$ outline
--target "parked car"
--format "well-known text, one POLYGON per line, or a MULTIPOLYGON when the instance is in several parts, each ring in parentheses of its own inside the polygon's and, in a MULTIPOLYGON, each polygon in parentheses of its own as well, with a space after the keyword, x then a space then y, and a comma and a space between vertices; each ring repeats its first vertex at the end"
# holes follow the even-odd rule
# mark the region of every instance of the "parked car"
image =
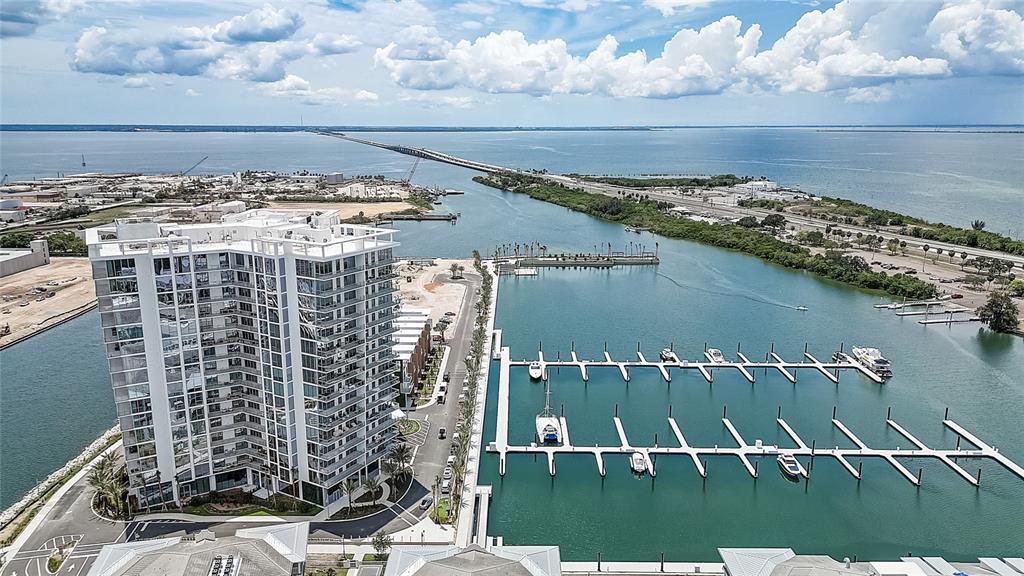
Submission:
POLYGON ((425 510, 429 508, 433 503, 433 497, 428 495, 421 500, 419 506, 421 510, 425 510))
POLYGON ((445 494, 449 494, 451 492, 452 484, 451 480, 447 479, 442 481, 441 489, 441 493, 445 494))
POLYGON ((959 293, 954 293, 949 297, 952 299, 961 299, 964 297, 963 294, 959 293))
POLYGON ((455 457, 454 455, 450 455, 447 460, 446 465, 447 466, 451 466, 453 465, 455 461, 455 457))
POLYGON ((446 372, 443 377, 443 382, 447 383, 450 382, 451 378, 451 376, 450 372, 446 372))
POLYGON ((447 432, 445 427, 440 427, 438 430, 438 439, 445 439, 447 435, 447 432))
POLYGON ((446 466, 443 471, 442 479, 449 480, 453 477, 453 470, 451 466, 446 466))

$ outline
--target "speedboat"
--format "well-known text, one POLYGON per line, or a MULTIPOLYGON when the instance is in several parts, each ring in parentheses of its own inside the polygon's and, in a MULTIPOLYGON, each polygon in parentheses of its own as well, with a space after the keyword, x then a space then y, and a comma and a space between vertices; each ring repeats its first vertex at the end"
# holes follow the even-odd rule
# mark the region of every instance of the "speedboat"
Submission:
POLYGON ((630 468, 635 474, 642 475, 646 474, 647 470, 647 465, 646 460, 642 454, 638 452, 633 452, 630 457, 630 468))
POLYGON ((794 308, 798 311, 807 311, 809 307, 801 305, 794 308))
POLYGON ((660 359, 663 361, 671 361, 674 356, 674 351, 670 348, 664 348, 660 353, 660 359))
POLYGON ((790 454, 780 454, 777 458, 778 465, 783 474, 789 479, 794 480, 798 480, 802 473, 801 466, 795 457, 790 454))
POLYGON ((529 365, 528 369, 530 378, 536 380, 541 379, 543 375, 543 364, 539 361, 532 361, 529 365))
POLYGON ((727 362, 721 350, 716 348, 711 348, 706 350, 705 354, 709 361, 713 363, 719 364, 727 362))
POLYGON ((890 362, 882 354, 877 348, 869 347, 859 347, 855 346, 851 349, 853 358, 862 365, 881 378, 888 378, 893 375, 890 362))

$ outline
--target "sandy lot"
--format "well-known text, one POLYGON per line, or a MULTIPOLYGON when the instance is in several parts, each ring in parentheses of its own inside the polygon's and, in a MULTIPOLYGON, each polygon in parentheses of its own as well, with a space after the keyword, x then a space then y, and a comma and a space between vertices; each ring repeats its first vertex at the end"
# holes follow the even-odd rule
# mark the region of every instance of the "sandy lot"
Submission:
POLYGON ((332 210, 339 211, 341 218, 348 218, 358 215, 359 212, 363 212, 364 216, 371 217, 384 213, 399 211, 414 207, 406 202, 381 202, 353 203, 339 202, 335 203, 301 202, 270 202, 269 207, 274 208, 304 210, 319 210, 323 211, 332 210))
MULTIPOLYGON (((459 314, 467 288, 460 284, 439 282, 449 277, 451 263, 459 264, 468 271, 472 270, 472 260, 434 259, 434 266, 424 266, 409 264, 407 260, 402 262, 398 267, 400 295, 403 304, 414 307, 425 307, 431 309, 431 318, 435 326, 447 310, 459 314)), ((453 323, 459 320, 456 316, 453 323)))
POLYGON ((0 346, 5 346, 58 323, 96 300, 95 289, 91 274, 91 267, 87 258, 58 258, 54 257, 50 264, 28 270, 3 278, 0 282, 0 313, 0 329, 9 324, 11 333, 0 337, 0 346), (38 294, 29 294, 30 290, 39 287, 55 295, 37 302, 38 294), (58 282, 57 286, 46 285, 51 281, 58 282))

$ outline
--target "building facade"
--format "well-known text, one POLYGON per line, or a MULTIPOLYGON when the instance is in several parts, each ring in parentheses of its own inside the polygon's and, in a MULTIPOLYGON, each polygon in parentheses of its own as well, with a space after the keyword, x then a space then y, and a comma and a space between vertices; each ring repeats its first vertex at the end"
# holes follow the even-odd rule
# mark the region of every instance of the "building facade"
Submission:
MULTIPOLYGON (((402 394, 411 395, 427 364, 432 350, 431 333, 432 325, 429 308, 416 308, 402 305, 399 310, 399 315, 395 323, 397 330, 394 337, 396 358, 399 375, 399 389, 402 394)), ((411 396, 407 403, 412 404, 411 396)))
POLYGON ((344 480, 375 475, 396 434, 390 415, 396 388, 392 337, 396 309, 393 262, 393 230, 341 224, 335 212, 308 214, 284 211, 254 210, 226 216, 216 224, 170 224, 147 220, 126 220, 86 231, 89 248, 132 494, 144 505, 183 500, 195 495, 238 487, 286 493, 321 506, 341 498, 344 480))

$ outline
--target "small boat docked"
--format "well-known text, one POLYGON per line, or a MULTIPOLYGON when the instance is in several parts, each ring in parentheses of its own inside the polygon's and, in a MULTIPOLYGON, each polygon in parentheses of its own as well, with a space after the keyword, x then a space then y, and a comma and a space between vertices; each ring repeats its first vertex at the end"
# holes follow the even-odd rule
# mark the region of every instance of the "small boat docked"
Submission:
POLYGON ((546 384, 545 393, 545 403, 544 408, 541 414, 537 415, 535 421, 537 441, 541 444, 562 444, 562 435, 561 424, 558 418, 553 416, 550 409, 550 388, 546 384))
POLYGON ((708 348, 705 353, 710 362, 718 364, 726 363, 726 360, 721 350, 716 348, 708 348))
POLYGON ((661 351, 659 356, 661 360, 666 362, 673 360, 674 356, 674 351, 670 348, 665 348, 661 351))
POLYGON ((790 454, 780 454, 777 458, 778 465, 783 474, 790 480, 798 480, 802 473, 802 470, 800 464, 794 456, 790 454))
POLYGON ((626 226, 625 229, 626 232, 632 232, 637 234, 641 234, 641 230, 637 228, 630 226, 626 226))
POLYGON ((888 378, 893 375, 890 362, 882 354, 877 348, 869 347, 861 347, 855 346, 851 348, 852 356, 856 361, 881 378, 888 378))
POLYGON ((647 473, 647 465, 646 460, 642 454, 638 452, 633 452, 630 457, 630 467, 633 472, 638 475, 643 475, 647 473))
POLYGON ((536 380, 543 378, 543 364, 539 361, 534 361, 529 364, 528 370, 530 378, 536 380))

